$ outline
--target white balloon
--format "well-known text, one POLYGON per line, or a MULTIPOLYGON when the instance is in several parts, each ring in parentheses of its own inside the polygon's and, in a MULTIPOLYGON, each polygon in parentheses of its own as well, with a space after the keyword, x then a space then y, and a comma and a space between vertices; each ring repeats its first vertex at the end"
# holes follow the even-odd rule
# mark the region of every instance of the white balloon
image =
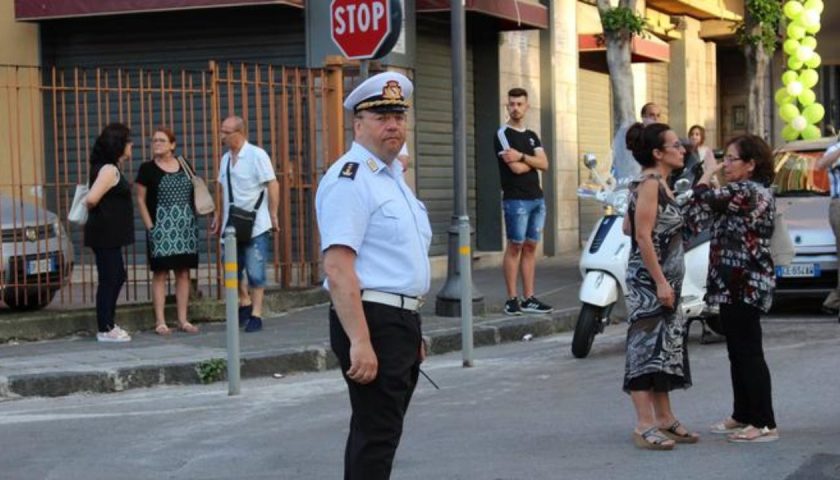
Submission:
POLYGON ((807 119, 800 115, 793 119, 790 123, 791 127, 798 132, 803 131, 808 125, 807 119))
POLYGON ((787 92, 792 96, 797 97, 801 94, 804 89, 803 84, 798 80, 790 83, 786 86, 787 92))

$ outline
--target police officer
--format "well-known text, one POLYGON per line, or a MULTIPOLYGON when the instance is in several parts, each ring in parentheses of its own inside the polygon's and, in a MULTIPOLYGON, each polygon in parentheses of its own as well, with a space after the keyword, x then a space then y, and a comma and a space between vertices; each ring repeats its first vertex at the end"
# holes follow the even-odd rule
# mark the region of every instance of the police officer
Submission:
POLYGON ((349 392, 352 414, 346 447, 344 479, 389 479, 394 455, 401 436, 404 416, 417 381, 420 364, 425 357, 418 309, 431 281, 428 253, 432 232, 425 207, 416 198, 403 179, 402 164, 395 160, 406 139, 406 111, 413 86, 405 76, 393 71, 372 76, 355 89, 346 99, 344 108, 353 112, 354 140, 351 149, 329 169, 319 185, 316 197, 316 209, 326 276, 325 286, 331 295, 330 324, 331 346, 339 361, 349 392))

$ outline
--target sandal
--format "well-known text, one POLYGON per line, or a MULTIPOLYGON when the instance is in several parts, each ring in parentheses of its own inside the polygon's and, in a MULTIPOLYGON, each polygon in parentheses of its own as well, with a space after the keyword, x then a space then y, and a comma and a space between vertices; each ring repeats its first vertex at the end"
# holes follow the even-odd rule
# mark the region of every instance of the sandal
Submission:
POLYGON ((779 439, 778 429, 770 429, 767 427, 758 428, 751 425, 745 427, 728 436, 727 440, 736 443, 763 443, 775 441, 779 439))
POLYGON ((633 439, 635 446, 642 449, 657 450, 672 450, 675 445, 674 441, 669 439, 661 433, 658 428, 654 426, 642 433, 633 432, 633 439))
POLYGON ((748 426, 747 424, 742 423, 735 420, 731 417, 727 417, 727 418, 717 423, 713 424, 710 428, 710 432, 714 434, 730 434, 735 432, 748 426))
POLYGON ((178 328, 181 331, 187 333, 196 334, 194 333, 199 333, 199 329, 195 326, 189 322, 185 322, 181 324, 180 324, 178 328))
POLYGON ((156 334, 163 336, 171 334, 171 329, 169 329, 167 325, 163 324, 158 324, 160 325, 156 325, 155 330, 154 330, 156 334))
POLYGON ((675 420, 668 428, 660 428, 660 430, 664 435, 678 443, 693 444, 698 442, 700 438, 698 434, 687 430, 686 428, 682 426, 680 422, 675 420))

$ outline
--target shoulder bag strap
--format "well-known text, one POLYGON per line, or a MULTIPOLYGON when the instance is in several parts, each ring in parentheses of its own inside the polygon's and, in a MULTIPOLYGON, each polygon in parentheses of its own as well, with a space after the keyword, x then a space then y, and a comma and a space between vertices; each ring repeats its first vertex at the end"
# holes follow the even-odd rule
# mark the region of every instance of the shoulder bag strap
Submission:
POLYGON ((190 180, 195 176, 195 174, 192 170, 192 169, 186 161, 183 156, 180 155, 176 157, 181 166, 190 180))
MULTIPOLYGON (((232 205, 234 204, 234 199, 232 190, 232 186, 230 178, 230 162, 231 160, 229 155, 226 171, 227 180, 229 195, 229 204, 232 205)), ((253 209, 254 211, 258 210, 263 200, 265 192, 264 187, 253 209)))

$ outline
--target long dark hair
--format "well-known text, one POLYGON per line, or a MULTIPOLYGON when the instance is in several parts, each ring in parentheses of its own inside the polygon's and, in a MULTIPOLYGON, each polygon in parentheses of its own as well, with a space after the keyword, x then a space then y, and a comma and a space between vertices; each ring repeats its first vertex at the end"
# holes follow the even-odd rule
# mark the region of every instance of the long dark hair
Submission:
POLYGON ((657 123, 646 125, 637 122, 628 129, 625 139, 627 148, 631 150, 635 159, 642 167, 647 168, 655 166, 655 160, 653 156, 653 150, 658 149, 662 150, 664 147, 664 133, 671 129, 667 124, 657 123))
POLYGON ((95 141, 90 154, 90 165, 112 164, 116 165, 123 154, 125 150, 126 144, 131 143, 130 134, 130 129, 122 123, 111 123, 106 126, 95 141))
POLYGON ((750 134, 746 134, 731 139, 726 143, 726 149, 731 145, 735 146, 742 161, 753 161, 755 166, 750 179, 768 186, 772 183, 775 175, 773 164, 773 155, 770 146, 759 136, 750 134))

